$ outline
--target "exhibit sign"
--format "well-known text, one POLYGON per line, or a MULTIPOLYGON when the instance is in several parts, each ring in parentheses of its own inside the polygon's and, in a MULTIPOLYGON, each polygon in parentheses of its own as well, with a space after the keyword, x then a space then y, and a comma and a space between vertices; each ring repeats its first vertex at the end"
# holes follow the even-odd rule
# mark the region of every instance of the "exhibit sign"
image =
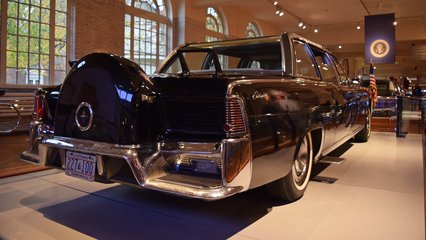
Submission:
POLYGON ((395 18, 395 14, 393 13, 391 14, 385 14, 379 15, 365 16, 365 63, 368 64, 372 61, 374 64, 381 63, 395 63, 395 28, 394 24, 395 18))

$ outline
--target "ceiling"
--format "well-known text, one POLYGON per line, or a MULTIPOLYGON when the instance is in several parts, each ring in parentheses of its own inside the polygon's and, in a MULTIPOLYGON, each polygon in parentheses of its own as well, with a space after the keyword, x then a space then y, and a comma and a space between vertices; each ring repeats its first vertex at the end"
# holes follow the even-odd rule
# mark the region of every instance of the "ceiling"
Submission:
POLYGON ((285 14, 281 17, 275 14, 276 9, 273 4, 274 0, 198 0, 193 3, 198 6, 215 6, 217 7, 226 6, 238 9, 251 15, 256 19, 269 24, 277 28, 281 31, 295 32, 308 37, 319 39, 325 33, 346 31, 351 30, 359 32, 360 37, 353 38, 354 34, 350 34, 349 40, 343 37, 335 36, 335 44, 346 43, 359 43, 363 42, 363 28, 364 16, 390 13, 394 13, 398 23, 396 31, 397 40, 417 40, 426 39, 426 0, 328 0, 323 0, 319 1, 309 0, 302 1, 288 0, 278 0, 278 6, 282 8, 285 14), (308 27, 304 30, 297 26, 299 21, 303 21, 308 27), (415 31, 405 30, 406 27, 413 28, 413 24, 416 25, 415 31), (316 27, 320 32, 314 34, 313 31, 316 27), (356 30, 357 25, 361 25, 361 30, 356 30), (407 33, 413 33, 413 36, 407 36, 407 33), (397 36, 400 31, 401 37, 397 36))
POLYGON ((193 4, 197 7, 213 6, 218 8, 227 7, 249 14, 256 20, 269 24, 281 32, 295 32, 327 47, 341 57, 354 57, 363 63, 364 49, 364 16, 393 13, 398 23, 395 28, 397 57, 396 64, 382 67, 382 71, 395 75, 413 76, 426 75, 426 0, 278 0, 278 6, 286 13, 281 17, 275 14, 274 0, 194 0, 193 4), (307 29, 302 29, 298 25, 301 20, 307 25, 307 29), (319 32, 314 34, 315 27, 319 32), (360 30, 355 29, 359 24, 360 30))

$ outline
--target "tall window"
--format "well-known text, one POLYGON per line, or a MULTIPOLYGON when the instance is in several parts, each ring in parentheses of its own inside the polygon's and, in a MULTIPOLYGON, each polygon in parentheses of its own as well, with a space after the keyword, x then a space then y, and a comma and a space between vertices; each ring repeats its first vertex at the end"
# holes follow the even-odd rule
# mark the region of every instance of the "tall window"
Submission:
POLYGON ((2 59, 2 64, 6 64, 0 68, 6 72, 1 74, 6 84, 27 84, 31 85, 40 84, 58 84, 62 82, 66 73, 67 63, 67 42, 68 10, 69 5, 67 0, 10 0, 2 2, 2 7, 7 9, 6 23, 2 23, 2 27, 7 27, 4 30, 6 39, 2 39, 2 50, 5 42, 6 50, 6 54, 5 59, 2 59))
POLYGON ((209 41, 214 41, 221 40, 225 38, 224 31, 223 22, 220 16, 214 8, 210 7, 207 8, 206 17, 206 28, 207 30, 206 41, 211 42, 209 41))
POLYGON ((154 73, 157 67, 166 57, 168 50, 168 32, 169 20, 167 16, 167 7, 163 0, 126 0, 126 4, 128 7, 126 9, 125 20, 124 53, 125 57, 133 60, 139 64, 145 71, 148 75, 154 73))
POLYGON ((258 37, 260 36, 260 32, 256 25, 254 24, 255 23, 249 22, 247 27, 246 30, 246 36, 250 38, 254 37, 258 37))

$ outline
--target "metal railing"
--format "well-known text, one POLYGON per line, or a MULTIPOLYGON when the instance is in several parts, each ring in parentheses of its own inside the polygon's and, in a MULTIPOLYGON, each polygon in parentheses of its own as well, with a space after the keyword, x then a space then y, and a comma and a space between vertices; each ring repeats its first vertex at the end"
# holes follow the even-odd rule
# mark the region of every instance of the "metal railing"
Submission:
POLYGON ((25 131, 29 129, 29 124, 33 113, 34 95, 34 89, 0 89, 0 134, 9 134, 15 131, 25 131))
POLYGON ((20 112, 18 108, 12 104, 6 103, 1 103, 0 101, 0 134, 8 134, 14 131, 19 127, 21 120, 21 116, 20 112))

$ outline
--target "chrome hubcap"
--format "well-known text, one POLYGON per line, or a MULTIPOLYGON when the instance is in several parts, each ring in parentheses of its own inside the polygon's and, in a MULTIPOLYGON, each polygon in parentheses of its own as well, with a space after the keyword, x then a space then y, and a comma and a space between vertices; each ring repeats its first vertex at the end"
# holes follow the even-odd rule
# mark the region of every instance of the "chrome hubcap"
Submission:
POLYGON ((304 184, 308 170, 309 159, 308 146, 307 138, 305 137, 301 145, 295 160, 293 164, 293 177, 296 184, 300 186, 304 184))

